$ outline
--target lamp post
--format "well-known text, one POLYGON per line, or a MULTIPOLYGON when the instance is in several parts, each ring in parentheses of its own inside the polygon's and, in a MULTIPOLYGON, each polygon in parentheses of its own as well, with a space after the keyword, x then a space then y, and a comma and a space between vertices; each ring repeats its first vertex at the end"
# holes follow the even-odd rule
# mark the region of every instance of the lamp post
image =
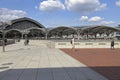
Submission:
POLYGON ((3 52, 5 52, 5 31, 4 31, 6 26, 9 25, 11 25, 11 21, 7 21, 5 22, 0 22, 0 26, 2 26, 2 40, 3 52))

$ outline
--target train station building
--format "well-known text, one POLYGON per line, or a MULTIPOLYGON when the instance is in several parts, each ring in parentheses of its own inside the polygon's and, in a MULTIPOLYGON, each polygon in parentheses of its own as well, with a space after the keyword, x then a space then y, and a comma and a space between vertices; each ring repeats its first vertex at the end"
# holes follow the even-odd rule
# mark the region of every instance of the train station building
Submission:
MULTIPOLYGON (((44 40, 53 39, 58 39, 60 40, 65 39, 69 39, 73 37, 74 37, 78 40, 82 40, 95 39, 110 39, 115 38, 119 39, 119 36, 120 28, 115 27, 111 27, 102 25, 86 26, 77 26, 79 27, 71 26, 57 26, 53 28, 46 28, 45 26, 38 22, 32 19, 25 17, 23 18, 16 19, 11 21, 13 23, 10 25, 6 25, 5 28, 5 37, 8 38, 25 38, 27 35, 27 38, 32 39, 40 39, 44 40)), ((0 27, 1 28, 0 31, 0 37, 2 37, 2 27, 0 27)))

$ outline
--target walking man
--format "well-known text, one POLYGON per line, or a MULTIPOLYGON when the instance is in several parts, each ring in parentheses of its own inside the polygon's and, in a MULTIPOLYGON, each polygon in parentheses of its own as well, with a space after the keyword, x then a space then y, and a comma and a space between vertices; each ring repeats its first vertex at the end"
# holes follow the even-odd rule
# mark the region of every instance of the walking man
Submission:
POLYGON ((111 49, 114 49, 114 40, 112 40, 111 43, 111 49))

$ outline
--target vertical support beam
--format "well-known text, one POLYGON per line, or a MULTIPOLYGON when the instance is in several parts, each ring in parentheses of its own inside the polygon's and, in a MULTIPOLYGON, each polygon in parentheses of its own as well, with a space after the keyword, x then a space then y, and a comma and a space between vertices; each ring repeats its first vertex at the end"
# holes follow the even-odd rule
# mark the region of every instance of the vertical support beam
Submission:
POLYGON ((63 39, 63 33, 61 31, 60 35, 61 33, 61 39, 63 39))
POLYGON ((95 41, 97 37, 97 33, 94 33, 95 39, 95 41))
POLYGON ((22 40, 23 38, 24 33, 22 31, 22 40))
POLYGON ((89 33, 90 31, 88 29, 87 34, 87 41, 89 38, 89 33))
POLYGON ((80 32, 81 31, 77 30, 78 40, 80 39, 80 32))
POLYGON ((55 33, 55 41, 57 37, 56 38, 57 35, 55 33))
POLYGON ((74 34, 73 32, 72 38, 74 38, 74 34))
POLYGON ((66 37, 67 35, 67 40, 68 38, 68 31, 66 37))
POLYGON ((47 41, 47 34, 46 32, 45 38, 47 41))
POLYGON ((102 33, 99 33, 100 37, 102 36, 102 33))
POLYGON ((3 38, 2 42, 3 48, 3 52, 5 52, 5 35, 4 28, 2 34, 3 34, 2 37, 3 37, 2 40, 3 38))
POLYGON ((37 39, 39 39, 39 32, 37 32, 37 39))

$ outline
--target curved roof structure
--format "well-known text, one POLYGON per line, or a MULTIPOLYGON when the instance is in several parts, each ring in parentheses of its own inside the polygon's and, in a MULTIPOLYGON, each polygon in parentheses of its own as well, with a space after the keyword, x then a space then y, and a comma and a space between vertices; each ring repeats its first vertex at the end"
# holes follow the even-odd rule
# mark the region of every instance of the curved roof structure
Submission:
POLYGON ((11 31, 17 31, 21 33, 22 33, 22 31, 18 29, 12 29, 8 30, 4 33, 7 33, 11 31))
POLYGON ((52 31, 59 30, 57 31, 62 31, 66 29, 71 29, 75 31, 76 31, 76 28, 64 26, 60 26, 58 27, 52 28, 48 30, 48 33, 52 31))
MULTIPOLYGON (((25 17, 24 18, 20 18, 18 19, 12 20, 12 25, 6 25, 6 33, 12 31, 17 31, 23 34, 26 34, 24 33, 28 31, 32 34, 36 34, 35 35, 39 33, 40 35, 44 35, 45 37, 46 33, 48 37, 54 37, 56 36, 61 37, 61 35, 69 36, 70 34, 70 36, 75 34, 76 35, 80 36, 81 35, 91 34, 89 35, 93 34, 92 35, 96 34, 94 35, 99 34, 104 34, 104 33, 109 35, 110 34, 114 32, 120 32, 120 28, 111 27, 102 25, 90 26, 79 26, 73 27, 61 26, 53 28, 48 28, 50 29, 45 28, 43 25, 36 21, 32 19, 25 17)), ((0 28, 0 32, 2 32, 1 27, 0 28)))
POLYGON ((36 33, 34 34, 38 34, 38 33, 42 35, 43 36, 47 35, 46 34, 46 30, 42 28, 31 27, 33 28, 28 28, 27 31, 32 32, 36 33))
POLYGON ((87 33, 85 32, 90 33, 102 33, 110 31, 112 32, 117 31, 119 31, 119 29, 113 27, 103 26, 92 26, 90 27, 84 28, 83 27, 82 32, 87 33))
POLYGON ((23 18, 19 18, 19 19, 12 20, 12 24, 17 23, 15 22, 25 21, 29 21, 34 23, 40 27, 41 28, 45 28, 43 25, 36 21, 30 18, 24 17, 23 18))
POLYGON ((55 28, 50 29, 47 31, 48 35, 49 36, 53 35, 66 34, 67 35, 77 33, 77 29, 72 27, 60 26, 55 28))
POLYGON ((33 27, 41 28, 45 29, 45 27, 43 25, 36 21, 32 19, 24 17, 25 18, 21 18, 10 21, 12 22, 12 25, 6 26, 6 30, 13 29, 25 30, 25 29, 33 27))
POLYGON ((45 34, 46 32, 46 30, 42 28, 30 27, 32 28, 25 29, 29 31, 33 29, 40 30, 44 32, 45 34))

